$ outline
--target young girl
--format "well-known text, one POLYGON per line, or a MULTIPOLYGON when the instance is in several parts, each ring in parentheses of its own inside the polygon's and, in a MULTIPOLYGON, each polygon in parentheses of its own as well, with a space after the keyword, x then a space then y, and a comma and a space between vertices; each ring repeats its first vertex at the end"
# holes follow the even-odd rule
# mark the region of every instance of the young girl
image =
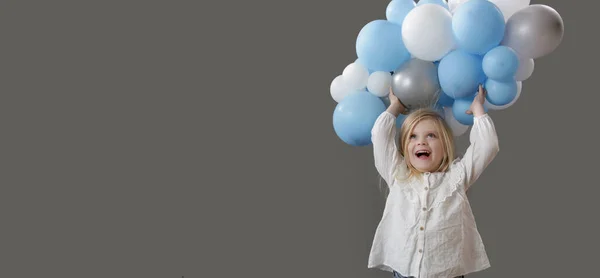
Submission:
POLYGON ((388 185, 389 192, 381 221, 377 227, 369 258, 368 267, 393 272, 394 277, 441 278, 459 277, 466 274, 483 270, 490 266, 481 237, 478 231, 466 192, 496 155, 499 150, 497 137, 494 125, 490 117, 484 110, 485 90, 479 85, 479 91, 467 113, 475 116, 470 135, 470 145, 462 158, 454 159, 454 144, 451 130, 440 115, 435 110, 421 109, 411 112, 405 119, 400 131, 399 148, 395 145, 396 117, 406 111, 399 99, 390 91, 390 106, 378 117, 372 130, 372 137, 375 167, 388 185))

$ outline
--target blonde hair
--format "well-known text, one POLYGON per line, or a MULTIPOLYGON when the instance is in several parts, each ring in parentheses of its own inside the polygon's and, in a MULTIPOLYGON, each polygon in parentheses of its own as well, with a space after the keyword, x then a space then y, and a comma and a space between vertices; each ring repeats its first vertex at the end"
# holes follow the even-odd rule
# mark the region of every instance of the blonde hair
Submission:
MULTIPOLYGON (((420 108, 411 112, 405 119, 400 130, 400 135, 398 139, 399 151, 404 158, 408 152, 408 145, 410 141, 410 136, 417 124, 424 120, 428 119, 433 121, 439 135, 444 154, 441 162, 435 172, 444 172, 448 170, 453 160, 454 160, 455 152, 454 138, 451 129, 442 116, 435 110, 428 108, 420 108)), ((406 165, 408 169, 408 174, 404 177, 396 177, 402 179, 408 179, 413 176, 422 174, 410 163, 409 159, 405 159, 406 165)))

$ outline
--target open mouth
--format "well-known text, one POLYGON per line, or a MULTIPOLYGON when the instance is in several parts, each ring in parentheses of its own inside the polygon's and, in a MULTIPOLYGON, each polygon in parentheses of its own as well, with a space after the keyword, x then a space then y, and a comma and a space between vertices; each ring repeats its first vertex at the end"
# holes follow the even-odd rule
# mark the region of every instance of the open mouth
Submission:
POLYGON ((415 156, 420 159, 425 159, 429 158, 430 154, 430 152, 426 150, 420 150, 415 153, 415 156))

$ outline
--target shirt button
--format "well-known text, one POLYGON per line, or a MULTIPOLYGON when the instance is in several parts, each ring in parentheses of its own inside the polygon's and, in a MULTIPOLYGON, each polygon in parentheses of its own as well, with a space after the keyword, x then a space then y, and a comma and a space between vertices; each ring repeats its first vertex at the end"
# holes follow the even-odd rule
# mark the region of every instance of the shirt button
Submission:
POLYGON ((424 227, 420 227, 420 230, 423 231, 424 229, 424 227))
POLYGON ((428 209, 425 207, 423 207, 422 210, 425 211, 428 209))
POLYGON ((419 253, 423 253, 423 250, 421 249, 419 249, 419 253))
POLYGON ((428 187, 427 186, 423 189, 428 190, 428 187))

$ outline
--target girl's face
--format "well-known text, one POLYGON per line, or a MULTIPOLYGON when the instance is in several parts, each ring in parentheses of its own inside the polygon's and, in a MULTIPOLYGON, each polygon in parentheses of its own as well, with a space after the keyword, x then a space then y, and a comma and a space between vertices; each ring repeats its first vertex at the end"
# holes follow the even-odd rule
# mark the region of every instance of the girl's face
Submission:
POLYGON ((414 167, 421 172, 434 172, 440 165, 444 156, 444 150, 438 129, 437 128, 434 121, 430 119, 424 119, 417 124, 410 135, 407 149, 408 153, 406 156, 414 167))

